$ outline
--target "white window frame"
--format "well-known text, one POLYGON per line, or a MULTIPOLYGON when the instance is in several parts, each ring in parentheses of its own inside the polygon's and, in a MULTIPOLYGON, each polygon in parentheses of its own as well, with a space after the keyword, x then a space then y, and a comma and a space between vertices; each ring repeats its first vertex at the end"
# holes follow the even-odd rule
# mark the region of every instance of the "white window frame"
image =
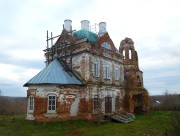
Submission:
POLYGON ((33 96, 29 96, 28 101, 28 111, 29 113, 33 113, 34 111, 34 97, 33 96))
POLYGON ((56 113, 56 95, 53 94, 50 94, 48 95, 48 101, 47 101, 47 113, 56 113), (52 104, 52 101, 54 101, 54 104, 52 104), (50 104, 50 101, 51 101, 51 104, 50 104), (54 109, 52 109, 54 107, 54 109), (52 98, 53 97, 53 99, 52 98), (53 100, 54 99, 54 100, 53 100))
POLYGON ((98 62, 95 62, 93 65, 93 72, 95 77, 99 77, 99 66, 98 62))
POLYGON ((119 75, 120 71, 119 73, 119 68, 116 67, 114 72, 115 76, 115 80, 119 80, 119 75))
POLYGON ((110 67, 107 63, 104 67, 104 79, 110 79, 110 67))

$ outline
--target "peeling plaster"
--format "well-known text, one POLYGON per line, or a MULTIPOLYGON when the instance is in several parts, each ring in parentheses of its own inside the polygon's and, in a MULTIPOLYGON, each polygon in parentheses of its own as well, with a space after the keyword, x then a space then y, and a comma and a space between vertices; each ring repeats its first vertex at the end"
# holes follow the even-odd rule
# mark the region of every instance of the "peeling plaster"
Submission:
POLYGON ((73 102, 70 109, 70 116, 77 116, 78 110, 79 108, 78 107, 80 100, 79 96, 77 99, 76 97, 74 102, 73 100, 73 102))

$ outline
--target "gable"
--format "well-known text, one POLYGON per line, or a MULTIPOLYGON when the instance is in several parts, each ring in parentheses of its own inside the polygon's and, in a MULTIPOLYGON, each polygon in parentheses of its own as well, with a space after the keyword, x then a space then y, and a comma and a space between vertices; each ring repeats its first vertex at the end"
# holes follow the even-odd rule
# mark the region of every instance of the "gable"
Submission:
POLYGON ((99 46, 103 46, 102 47, 113 51, 116 52, 116 49, 113 42, 110 37, 107 31, 105 34, 98 38, 97 43, 99 46))
POLYGON ((65 29, 64 28, 60 36, 57 40, 55 44, 56 45, 58 46, 64 43, 64 42, 68 42, 70 44, 74 44, 76 42, 76 38, 69 32, 65 29))

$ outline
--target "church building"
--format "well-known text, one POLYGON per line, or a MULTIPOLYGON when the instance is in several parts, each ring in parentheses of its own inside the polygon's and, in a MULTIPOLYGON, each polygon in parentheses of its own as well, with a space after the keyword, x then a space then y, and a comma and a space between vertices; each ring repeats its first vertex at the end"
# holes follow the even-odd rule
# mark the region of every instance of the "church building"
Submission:
POLYGON ((102 115, 113 114, 117 112, 124 111, 135 113, 142 113, 149 111, 149 96, 147 91, 144 87, 143 80, 143 72, 139 70, 137 53, 134 47, 134 42, 129 37, 122 40, 118 50, 115 46, 107 31, 105 22, 100 22, 98 26, 98 31, 91 31, 93 30, 88 20, 81 21, 81 29, 76 31, 72 29, 72 21, 68 19, 64 21, 63 29, 60 35, 53 37, 51 32, 51 37, 49 37, 47 32, 47 48, 44 50, 46 67, 26 83, 25 82, 24 87, 28 87, 27 94, 27 119, 30 120, 42 121, 63 120, 80 119, 93 120, 100 114, 102 115), (51 47, 49 47, 49 41, 51 41, 51 47), (54 43, 55 38, 57 38, 56 42, 54 43))

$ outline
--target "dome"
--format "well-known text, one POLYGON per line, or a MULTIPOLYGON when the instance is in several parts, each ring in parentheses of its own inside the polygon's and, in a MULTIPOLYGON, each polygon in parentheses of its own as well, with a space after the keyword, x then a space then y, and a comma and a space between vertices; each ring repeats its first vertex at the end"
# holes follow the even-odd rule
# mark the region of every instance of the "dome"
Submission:
POLYGON ((86 30, 80 30, 75 32, 74 31, 73 36, 74 36, 78 39, 85 38, 89 39, 87 40, 91 42, 96 42, 98 38, 98 35, 90 31, 86 30))

